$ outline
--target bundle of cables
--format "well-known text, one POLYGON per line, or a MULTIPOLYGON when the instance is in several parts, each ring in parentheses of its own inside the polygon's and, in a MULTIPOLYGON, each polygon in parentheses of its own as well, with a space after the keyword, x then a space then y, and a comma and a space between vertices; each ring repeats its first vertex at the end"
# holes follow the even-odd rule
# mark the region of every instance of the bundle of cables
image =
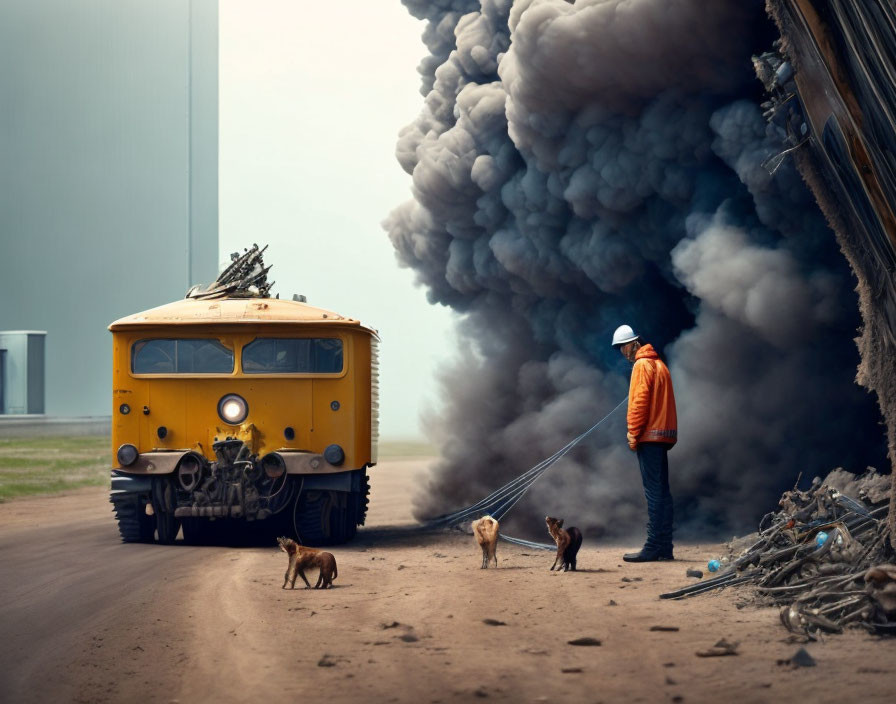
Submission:
MULTIPOLYGON (((425 528, 433 529, 440 528, 454 528, 488 514, 500 522, 520 500, 537 480, 554 464, 563 457, 574 447, 596 430, 627 402, 627 396, 612 410, 598 422, 549 457, 535 465, 524 473, 474 504, 459 510, 430 519, 424 524, 425 528)), ((501 538, 509 542, 533 549, 554 550, 556 545, 530 541, 501 534, 501 538)))

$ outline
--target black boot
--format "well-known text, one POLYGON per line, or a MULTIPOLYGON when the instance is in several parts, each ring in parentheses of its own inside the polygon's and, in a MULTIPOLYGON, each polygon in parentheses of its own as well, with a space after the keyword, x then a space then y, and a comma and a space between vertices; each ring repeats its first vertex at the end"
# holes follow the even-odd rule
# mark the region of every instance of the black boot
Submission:
POLYGON ((673 552, 671 547, 665 548, 658 548, 646 544, 639 552, 633 553, 628 553, 623 555, 623 560, 627 562, 641 562, 664 561, 674 561, 673 552))
POLYGON ((659 550, 645 545, 640 552, 632 553, 623 554, 623 560, 627 562, 647 562, 658 561, 664 559, 659 550))

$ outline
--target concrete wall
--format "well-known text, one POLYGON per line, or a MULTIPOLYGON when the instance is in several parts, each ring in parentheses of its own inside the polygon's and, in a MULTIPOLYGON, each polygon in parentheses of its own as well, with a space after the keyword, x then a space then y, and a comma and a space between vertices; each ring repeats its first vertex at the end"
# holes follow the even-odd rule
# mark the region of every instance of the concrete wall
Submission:
POLYGON ((0 438, 17 438, 75 436, 109 436, 111 432, 111 417, 57 417, 42 415, 6 415, 0 417, 0 438))
POLYGON ((46 413, 63 416, 106 415, 110 412, 111 338, 105 326, 118 317, 180 298, 192 284, 214 280, 218 261, 217 151, 218 137, 218 13, 216 0, 0 0, 0 329, 46 329, 46 413))

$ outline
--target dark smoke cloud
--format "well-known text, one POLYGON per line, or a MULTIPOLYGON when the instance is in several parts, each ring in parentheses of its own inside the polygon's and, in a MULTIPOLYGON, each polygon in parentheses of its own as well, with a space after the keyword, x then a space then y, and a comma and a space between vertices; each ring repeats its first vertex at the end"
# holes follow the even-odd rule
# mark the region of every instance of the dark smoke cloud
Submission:
MULTIPOLYGON (((883 441, 868 441, 878 417, 872 400, 852 383, 858 358, 853 339, 859 322, 852 278, 818 209, 789 162, 771 178, 759 164, 781 146, 781 135, 766 125, 757 106, 760 87, 751 74, 750 53, 769 47, 773 38, 760 1, 709 4, 700 0, 482 0, 477 2, 404 0, 411 13, 428 21, 424 39, 431 54, 420 66, 425 103, 419 118, 401 132, 396 156, 412 178, 414 199, 394 210, 385 223, 401 263, 415 270, 431 301, 464 312, 458 361, 443 374, 445 409, 430 421, 445 455, 431 484, 418 496, 417 515, 433 515, 472 502, 564 445, 615 406, 627 393, 629 368, 608 341, 617 324, 630 323, 663 351, 670 363, 678 401, 681 440, 670 457, 680 527, 738 530, 751 526, 801 470, 808 476, 840 464, 856 469, 884 460, 883 441)), ((645 511, 635 457, 626 449, 622 414, 554 468, 514 511, 512 530, 542 533, 544 513, 563 516, 591 533, 621 536, 640 530, 645 511)))

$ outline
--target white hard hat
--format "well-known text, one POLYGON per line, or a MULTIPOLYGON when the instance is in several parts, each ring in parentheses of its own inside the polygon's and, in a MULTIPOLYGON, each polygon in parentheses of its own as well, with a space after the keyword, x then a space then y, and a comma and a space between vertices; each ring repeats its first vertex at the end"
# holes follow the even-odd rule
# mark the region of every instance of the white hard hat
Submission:
POLYGON ((620 325, 615 331, 613 335, 612 346, 617 347, 628 343, 637 340, 639 337, 629 325, 620 325))

